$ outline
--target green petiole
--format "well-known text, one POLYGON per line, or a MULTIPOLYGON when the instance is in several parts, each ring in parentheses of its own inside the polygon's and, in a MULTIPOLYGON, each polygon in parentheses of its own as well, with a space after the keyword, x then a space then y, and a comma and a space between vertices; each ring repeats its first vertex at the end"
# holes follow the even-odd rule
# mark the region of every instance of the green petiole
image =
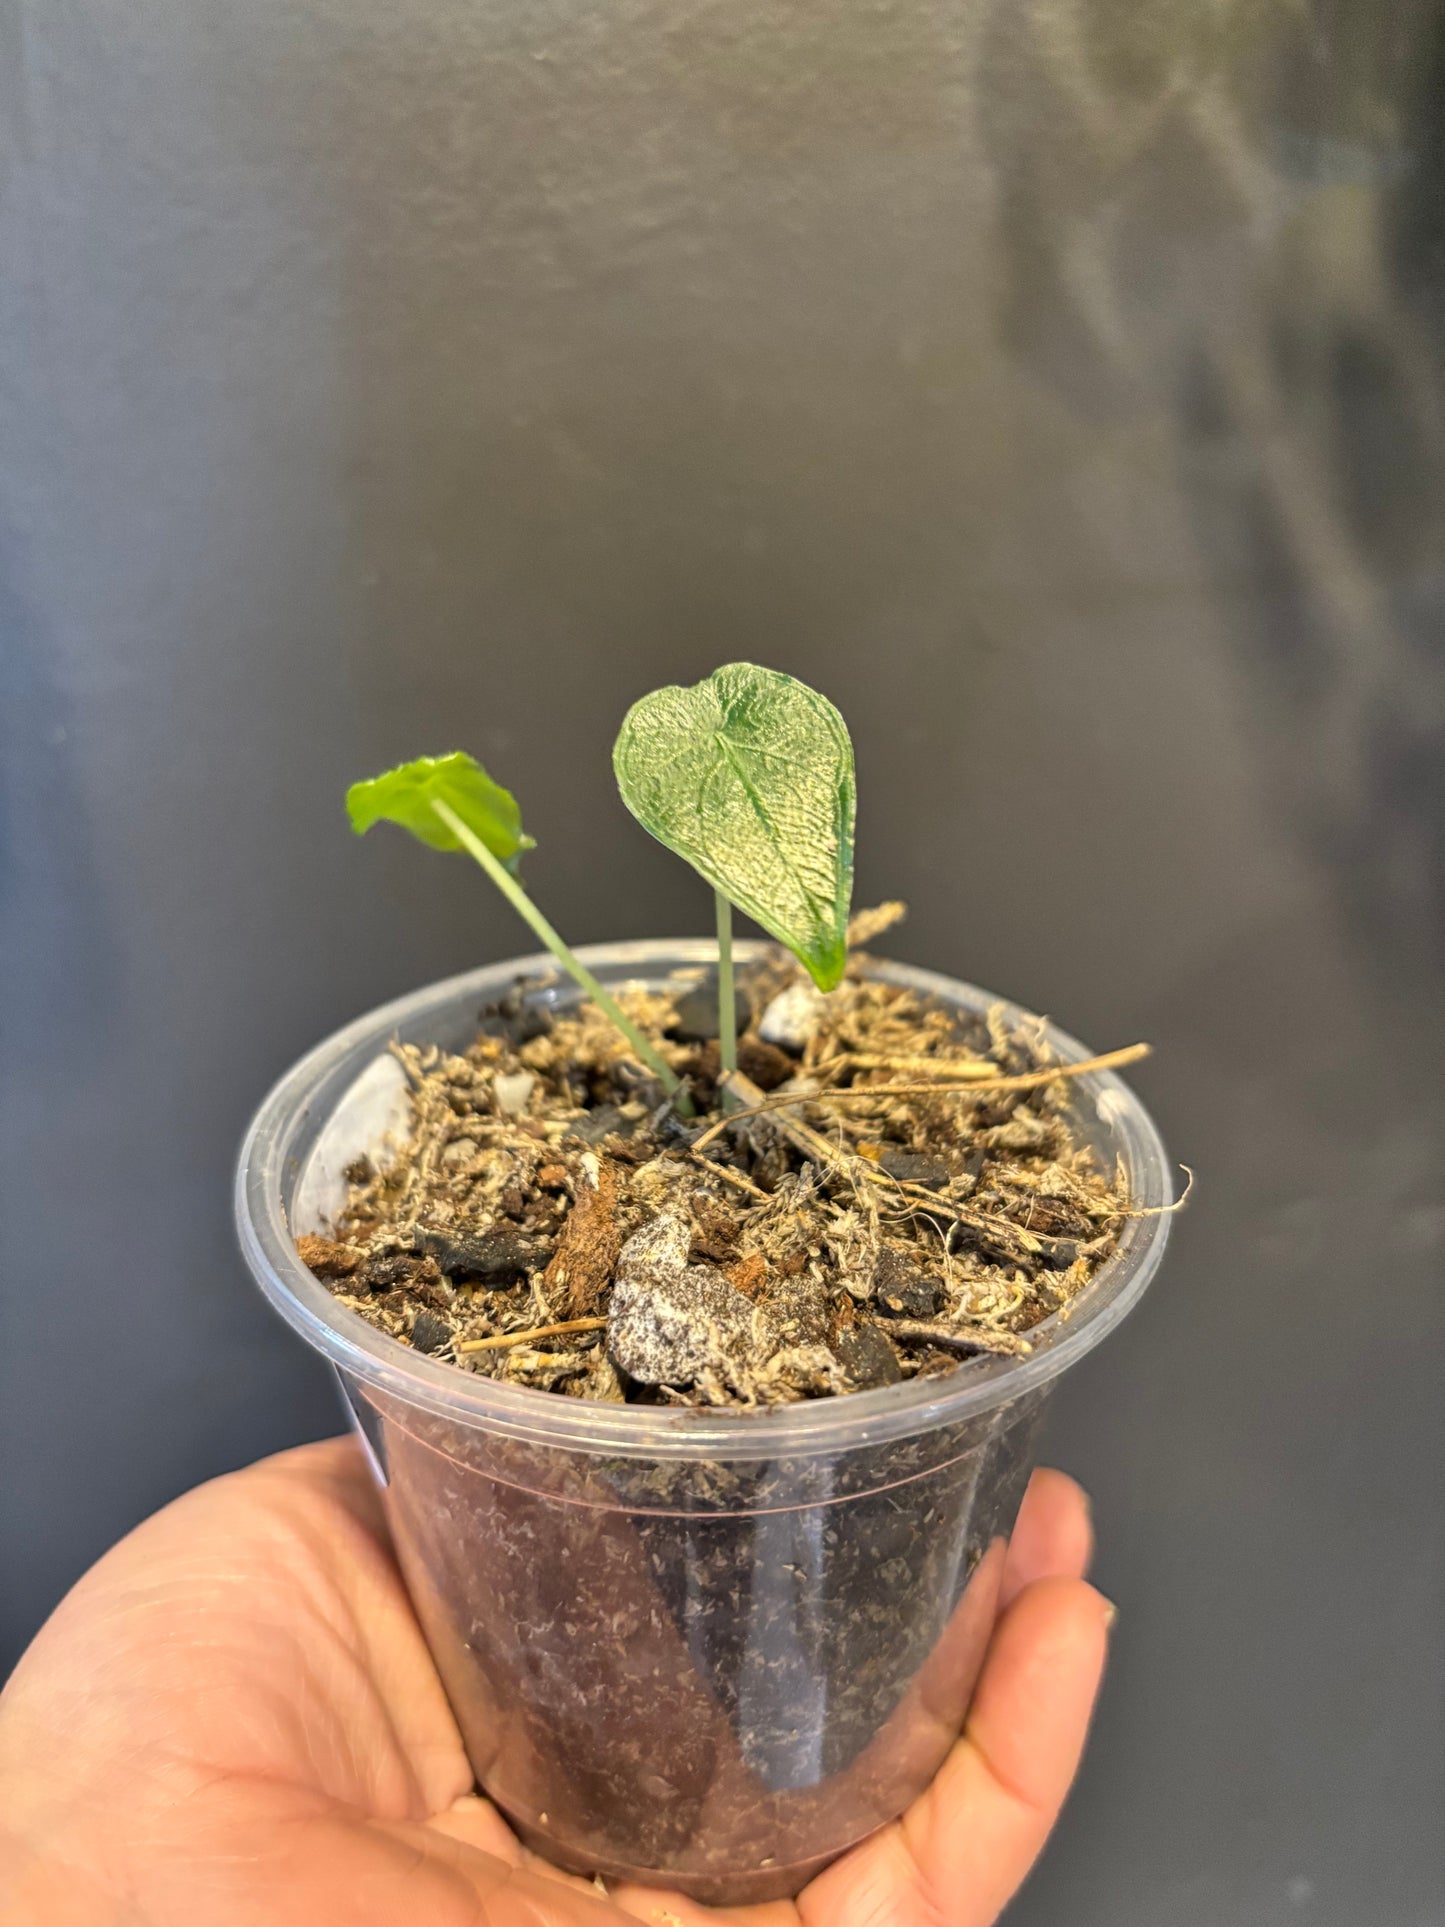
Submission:
POLYGON ((728 898, 719 891, 715 891, 718 957, 717 969, 719 1024, 719 1048, 721 1072, 726 1075, 737 1070, 736 1007, 732 947, 732 907, 728 898))
MULTIPOLYGON (((579 961, 508 869, 446 802, 434 796, 429 799, 430 808, 483 870, 558 962, 627 1039, 640 1059, 658 1078, 682 1115, 693 1115, 693 1107, 678 1077, 598 979, 579 961)), ((731 960, 729 947, 729 987, 731 995, 731 960)))

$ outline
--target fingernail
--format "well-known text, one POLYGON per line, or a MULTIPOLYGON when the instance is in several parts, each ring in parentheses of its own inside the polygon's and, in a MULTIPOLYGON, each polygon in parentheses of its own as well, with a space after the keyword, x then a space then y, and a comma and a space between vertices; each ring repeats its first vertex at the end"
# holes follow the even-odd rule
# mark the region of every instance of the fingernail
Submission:
POLYGON ((1119 1617, 1118 1607, 1106 1597, 1103 1601, 1103 1610, 1104 1628, 1107 1633, 1111 1633, 1119 1617))

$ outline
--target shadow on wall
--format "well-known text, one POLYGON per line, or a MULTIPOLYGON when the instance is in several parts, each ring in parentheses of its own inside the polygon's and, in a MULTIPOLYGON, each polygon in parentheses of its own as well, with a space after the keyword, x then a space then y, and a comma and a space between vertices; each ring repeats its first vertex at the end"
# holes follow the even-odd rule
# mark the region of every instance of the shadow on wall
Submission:
POLYGON ((1438 935, 1436 955, 1413 960, 1437 972, 1445 958, 1445 504, 1445 142, 1437 104, 1445 87, 1445 18, 1431 0, 1374 10, 1330 0, 1294 7, 1152 5, 1125 15, 1076 0, 1062 8, 1035 0, 992 10, 978 102, 1001 187, 995 243, 1004 274, 999 312, 1011 347, 1073 414, 1147 439, 1150 423, 1166 425, 1200 568, 1217 587, 1241 686, 1240 715, 1264 730, 1261 761, 1335 882, 1364 951, 1390 931, 1389 968, 1422 921, 1438 935))

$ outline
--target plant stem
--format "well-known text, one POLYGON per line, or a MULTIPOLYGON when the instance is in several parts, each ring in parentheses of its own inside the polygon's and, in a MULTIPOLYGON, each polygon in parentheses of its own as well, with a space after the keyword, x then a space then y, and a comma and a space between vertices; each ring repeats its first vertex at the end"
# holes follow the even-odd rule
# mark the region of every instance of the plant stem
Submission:
POLYGON ((720 892, 715 892, 718 954, 717 975, 718 979, 719 1047, 721 1071, 726 1075, 737 1069, 736 1009, 732 947, 732 908, 728 899, 720 892))
POLYGON ((644 1064, 657 1076, 682 1113, 690 1116, 691 1105, 677 1075, 591 972, 575 956, 519 883, 447 803, 433 799, 430 806, 484 871, 555 958, 625 1037, 644 1064))

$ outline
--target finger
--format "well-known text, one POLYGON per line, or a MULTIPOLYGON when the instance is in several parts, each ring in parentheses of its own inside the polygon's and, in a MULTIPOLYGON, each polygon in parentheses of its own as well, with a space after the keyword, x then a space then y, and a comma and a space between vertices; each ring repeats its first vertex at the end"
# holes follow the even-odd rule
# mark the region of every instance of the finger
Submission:
POLYGON ((1000 1604, 1006 1607, 1028 1586, 1044 1578, 1082 1578, 1087 1574, 1093 1554, 1093 1534, 1088 1496, 1075 1480, 1056 1470, 1041 1468, 1033 1474, 1011 1536, 1000 1604))
POLYGON ((1103 1671, 1114 1608, 1095 1588, 1077 1580, 1052 1579, 1039 1582, 1019 1597, 1000 1621, 981 1677, 960 1748, 934 1787, 946 1802, 960 1791, 948 1782, 950 1764, 962 1765, 965 1792, 982 1776, 990 1797, 1002 1795, 1033 1811, 1057 1812, 1077 1770, 1103 1671))
POLYGON ((1094 1589, 1076 1580, 1048 1579, 1027 1588, 1004 1615, 996 1630, 966 1729, 933 1784, 896 1824, 885 1829, 819 1875, 797 1902, 806 1927, 861 1927, 880 1919, 901 1923, 946 1923, 946 1927, 990 1927, 1025 1877, 1057 1818, 1081 1755, 1104 1664, 1110 1606, 1094 1589))
POLYGON ((1113 1608, 1096 1590, 1079 1581, 1057 1578, 1038 1582, 1020 1595, 1001 1620, 981 1677, 964 1735, 930 1790, 902 1822, 917 1861, 938 1893, 968 1893, 974 1911, 963 1914, 963 1922, 991 1922, 1025 1877, 1054 1824, 1078 1768, 1103 1672, 1113 1608))

